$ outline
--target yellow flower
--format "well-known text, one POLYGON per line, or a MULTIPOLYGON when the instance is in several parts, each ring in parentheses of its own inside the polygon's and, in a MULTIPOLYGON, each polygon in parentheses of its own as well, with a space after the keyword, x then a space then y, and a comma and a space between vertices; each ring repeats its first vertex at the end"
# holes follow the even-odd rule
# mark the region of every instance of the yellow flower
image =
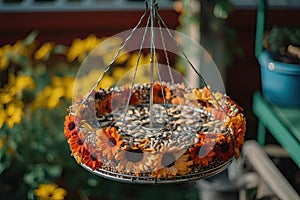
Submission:
POLYGON ((75 81, 74 77, 68 76, 67 76, 63 78, 63 81, 65 89, 65 98, 70 100, 71 98, 72 100, 73 90, 73 86, 75 81))
POLYGON ((206 87, 203 87, 205 88, 199 90, 197 89, 193 89, 193 92, 195 96, 196 96, 198 100, 200 100, 204 102, 208 102, 211 98, 210 90, 206 87))
MULTIPOLYGON (((96 84, 99 78, 103 73, 103 70, 96 69, 92 69, 89 73, 81 77, 77 78, 75 84, 74 88, 75 96, 85 96, 96 84)), ((105 75, 96 89, 102 87, 100 88, 105 88, 105 89, 115 84, 115 80, 113 77, 106 75, 105 75)))
POLYGON ((67 191, 63 188, 58 187, 56 184, 50 183, 52 184, 40 184, 38 190, 37 188, 34 192, 36 196, 39 200, 63 200, 67 194, 67 191))
POLYGON ((22 108, 23 108, 22 102, 13 102, 8 104, 6 110, 6 122, 9 127, 10 128, 11 128, 16 124, 20 123, 22 118, 23 112, 22 108))
POLYGON ((70 62, 74 61, 77 57, 79 58, 77 59, 82 61, 86 55, 85 56, 85 52, 83 52, 83 44, 81 39, 77 38, 74 40, 73 40, 72 44, 68 51, 67 56, 67 60, 70 62))
POLYGON ((56 88, 51 88, 51 93, 48 100, 46 106, 48 107, 46 108, 52 109, 56 107, 60 103, 60 99, 64 96, 65 92, 64 88, 62 87, 54 87, 56 88))
POLYGON ((3 48, 0 48, 0 70, 6 70, 8 66, 8 62, 9 63, 7 58, 4 52, 3 48))
POLYGON ((48 58, 49 56, 49 55, 53 49, 54 48, 54 44, 51 42, 47 42, 45 43, 35 52, 34 57, 37 60, 44 60, 48 58))
POLYGON ((113 77, 109 76, 104 76, 104 77, 101 81, 97 88, 97 89, 101 88, 106 89, 112 86, 113 84, 114 86, 115 81, 113 77))
POLYGON ((112 74, 115 79, 118 80, 128 72, 128 68, 124 67, 115 67, 113 71, 113 74, 112 74))
MULTIPOLYGON (((130 68, 135 67, 136 65, 136 63, 138 58, 138 54, 137 52, 133 54, 132 55, 128 61, 128 64, 126 66, 130 68)), ((150 54, 147 55, 141 54, 139 62, 139 66, 146 65, 150 64, 150 54)))
POLYGON ((99 39, 94 35, 89 35, 86 39, 80 40, 82 39, 77 38, 73 41, 71 46, 68 51, 67 56, 67 60, 70 62, 75 61, 76 59, 81 62, 83 61, 90 51, 91 51, 99 44, 101 40, 99 39))
POLYGON ((1 69, 3 69, 3 70, 7 68, 9 64, 9 61, 16 61, 21 56, 25 56, 25 47, 22 41, 19 40, 13 45, 8 44, 3 46, 1 52, 1 62, 0 60, 1 65, 1 69))
POLYGON ((74 78, 69 76, 64 77, 54 76, 53 78, 52 76, 51 84, 45 87, 43 91, 38 94, 37 95, 35 100, 33 104, 34 109, 41 107, 45 107, 49 109, 52 109, 56 107, 60 102, 61 98, 66 97, 64 98, 70 99, 72 98, 73 86, 74 82, 74 78))
MULTIPOLYGON (((141 53, 140 58, 138 65, 139 68, 138 69, 135 80, 135 83, 141 83, 150 82, 150 66, 149 68, 150 62, 150 54, 145 55, 141 53)), ((138 53, 136 52, 137 53, 133 53, 126 63, 126 68, 125 68, 129 73, 126 78, 129 78, 129 80, 126 79, 127 83, 131 83, 132 78, 133 80, 134 69, 136 66, 138 57, 138 53)), ((154 76, 154 78, 157 78, 157 74, 155 69, 154 76)), ((120 76, 122 74, 116 74, 120 76)), ((155 59, 154 62, 156 62, 155 59)))
POLYGON ((5 110, 2 108, 0 108, 0 127, 1 129, 6 120, 7 115, 6 114, 5 110))
POLYGON ((183 175, 189 173, 191 170, 190 166, 193 164, 193 161, 189 160, 189 155, 185 153, 184 155, 185 151, 176 147, 167 148, 163 146, 160 151, 155 162, 155 170, 150 174, 154 177, 160 178, 165 177, 171 178, 177 175, 178 174, 183 175))
POLYGON ((84 41, 83 39, 84 43, 84 46, 87 51, 91 51, 100 43, 100 39, 99 39, 93 34, 89 35, 84 41))
POLYGON ((2 90, 2 92, 0 88, 0 103, 2 104, 6 104, 10 102, 14 99, 15 91, 13 90, 2 90))
POLYGON ((23 91, 24 89, 28 89, 33 90, 35 87, 35 83, 31 76, 25 76, 21 75, 17 77, 16 77, 14 81, 15 81, 15 88, 16 93, 23 91))
POLYGON ((1 55, 0 60, 0 70, 6 70, 6 69, 8 65, 8 59, 6 57, 2 57, 1 55))
POLYGON ((45 107, 49 109, 52 109, 56 107, 60 102, 60 98, 64 96, 64 91, 63 87, 56 87, 46 86, 42 92, 38 94, 35 100, 33 105, 35 109, 41 107, 45 107))
POLYGON ((24 89, 28 89, 33 90, 35 86, 34 80, 29 76, 26 76, 20 75, 16 77, 14 75, 10 74, 9 76, 8 83, 4 88, 0 88, 0 101, 2 104, 6 104, 13 100, 14 99, 16 94, 23 91, 24 89))
POLYGON ((120 53, 115 62, 117 64, 121 64, 127 61, 130 56, 130 54, 123 49, 120 53))
MULTIPOLYGON (((123 43, 123 39, 119 37, 111 37, 107 39, 105 38, 100 38, 102 39, 98 41, 100 42, 92 49, 90 50, 94 50, 92 56, 98 57, 102 59, 105 66, 107 66, 112 62, 114 58, 117 54, 119 50, 123 43), (99 43, 101 45, 97 46, 99 43)), ((119 53, 116 59, 113 64, 121 64, 125 63, 128 59, 130 55, 125 49, 122 49, 119 53)))
MULTIPOLYGON (((119 50, 120 46, 112 47, 114 46, 103 47, 108 49, 107 50, 106 52, 102 54, 102 58, 105 65, 106 66, 108 66, 113 60, 115 56, 119 50)), ((115 64, 121 64, 125 62, 129 57, 129 55, 125 50, 121 50, 120 54, 119 55, 116 59, 114 63, 115 64)), ((102 46, 101 48, 103 48, 102 46)))

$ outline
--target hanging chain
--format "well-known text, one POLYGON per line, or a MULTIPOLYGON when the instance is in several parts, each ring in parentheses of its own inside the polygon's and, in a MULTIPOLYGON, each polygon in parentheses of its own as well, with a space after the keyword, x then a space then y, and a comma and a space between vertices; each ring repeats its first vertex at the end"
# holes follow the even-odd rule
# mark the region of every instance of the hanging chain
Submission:
POLYGON ((186 54, 182 48, 175 39, 171 33, 169 29, 166 25, 165 23, 159 14, 157 14, 158 19, 162 24, 167 31, 167 32, 169 36, 173 41, 180 52, 181 52, 185 59, 196 74, 197 74, 201 81, 208 90, 209 90, 212 97, 217 104, 220 109, 226 114, 226 116, 230 117, 226 111, 220 104, 216 98, 213 93, 208 86, 205 80, 201 74, 199 73, 195 67, 188 58, 186 54))
POLYGON ((151 0, 150 11, 150 29, 151 27, 150 34, 150 106, 149 110, 150 124, 151 129, 153 126, 153 93, 154 75, 154 68, 155 62, 154 64, 155 54, 155 42, 154 44, 155 37, 154 30, 156 14, 157 4, 156 0, 151 0))
POLYGON ((146 0, 145 2, 145 7, 146 7, 145 11, 139 20, 137 24, 132 30, 129 35, 124 41, 121 47, 120 47, 112 60, 105 69, 96 83, 90 91, 86 97, 81 103, 82 104, 84 104, 94 91, 98 86, 106 74, 110 69, 115 62, 120 53, 125 47, 127 43, 132 37, 135 32, 140 25, 147 13, 148 9, 148 4, 146 0))
POLYGON ((147 22, 143 35, 139 50, 137 60, 135 67, 133 78, 132 80, 130 89, 128 98, 126 103, 125 112, 122 121, 122 125, 121 130, 122 130, 124 125, 127 113, 129 109, 130 100, 132 95, 133 90, 135 81, 136 80, 136 76, 138 69, 139 62, 141 57, 142 51, 146 36, 147 33, 150 20, 150 18, 148 18, 147 22))
MULTIPOLYGON (((161 41, 163 46, 163 49, 166 60, 168 71, 171 83, 172 84, 174 84, 174 80, 173 75, 172 73, 170 64, 168 55, 166 47, 165 38, 164 38, 162 29, 161 25, 160 20, 158 20, 158 24, 161 37, 161 41)), ((157 15, 159 15, 158 12, 157 15)))

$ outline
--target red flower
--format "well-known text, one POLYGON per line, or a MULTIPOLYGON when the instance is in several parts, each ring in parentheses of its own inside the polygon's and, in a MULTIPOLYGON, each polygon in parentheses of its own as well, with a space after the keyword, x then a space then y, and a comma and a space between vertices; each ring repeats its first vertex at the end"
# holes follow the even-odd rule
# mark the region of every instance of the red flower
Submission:
POLYGON ((102 160, 100 151, 95 148, 95 147, 91 145, 87 145, 87 148, 85 152, 84 153, 82 161, 85 165, 89 167, 93 170, 94 170, 101 167, 102 165, 102 160))
POLYGON ((102 99, 95 99, 95 110, 101 114, 104 113, 110 113, 112 110, 112 95, 110 94, 108 95, 102 99))
POLYGON ((229 137, 228 136, 226 137, 221 141, 219 142, 221 143, 216 144, 215 149, 217 157, 223 159, 221 160, 226 161, 230 159, 233 153, 233 140, 229 137))
MULTIPOLYGON (((141 103, 141 101, 138 97, 138 95, 136 91, 133 91, 130 98, 130 104, 133 105, 137 105, 141 103)), ((130 89, 129 88, 125 88, 122 92, 122 96, 125 101, 127 102, 127 100, 129 96, 130 89)))
POLYGON ((205 145, 196 145, 190 149, 191 156, 195 163, 201 166, 204 165, 204 166, 208 166, 208 163, 212 160, 215 155, 215 152, 214 152, 212 147, 209 145, 203 144, 205 145))

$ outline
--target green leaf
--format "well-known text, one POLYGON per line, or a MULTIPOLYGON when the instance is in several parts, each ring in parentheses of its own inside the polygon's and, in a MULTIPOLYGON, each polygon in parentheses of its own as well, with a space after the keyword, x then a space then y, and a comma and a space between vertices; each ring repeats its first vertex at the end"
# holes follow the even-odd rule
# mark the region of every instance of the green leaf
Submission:
POLYGON ((58 165, 53 165, 55 166, 46 166, 46 169, 45 169, 50 176, 54 178, 57 178, 61 176, 62 170, 62 166, 58 165))
POLYGON ((21 54, 18 58, 17 62, 22 66, 25 67, 29 65, 29 62, 27 57, 22 55, 21 54))
POLYGON ((65 45, 61 45, 59 44, 58 46, 57 44, 53 50, 54 53, 59 54, 65 54, 67 50, 67 47, 65 45))
POLYGON ((30 33, 23 41, 24 45, 27 45, 25 46, 32 44, 38 35, 38 31, 34 31, 30 33))

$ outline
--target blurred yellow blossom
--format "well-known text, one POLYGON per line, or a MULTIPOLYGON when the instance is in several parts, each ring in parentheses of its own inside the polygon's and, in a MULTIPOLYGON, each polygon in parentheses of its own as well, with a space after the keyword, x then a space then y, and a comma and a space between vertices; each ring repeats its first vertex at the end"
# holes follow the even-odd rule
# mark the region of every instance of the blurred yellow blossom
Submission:
POLYGON ((63 79, 65 90, 65 98, 71 100, 72 98, 73 92, 73 88, 75 80, 74 77, 69 76, 65 76, 63 79))
POLYGON ((35 87, 35 83, 32 77, 31 76, 21 75, 20 75, 15 78, 15 89, 16 93, 23 91, 25 89, 33 90, 35 87))
POLYGON ((14 98, 15 92, 16 91, 10 90, 9 90, 1 88, 0 91, 0 104, 6 104, 13 100, 15 97, 14 98))
POLYGON ((74 82, 75 81, 74 77, 68 76, 61 77, 57 76, 53 76, 55 77, 52 77, 52 83, 51 83, 53 87, 59 87, 63 88, 64 92, 63 96, 68 99, 72 99, 72 95, 74 82))
POLYGON ((38 93, 34 102, 34 108, 47 107, 45 108, 51 109, 55 108, 59 103, 60 102, 60 98, 63 97, 64 93, 64 91, 63 87, 60 87, 46 86, 42 92, 38 93))
MULTIPOLYGON (((140 59, 138 65, 138 66, 147 65, 151 64, 150 63, 150 58, 151 58, 150 54, 145 55, 143 54, 140 55, 140 59)), ((127 65, 127 67, 131 68, 136 66, 136 65, 138 58, 138 54, 137 52, 133 54, 132 55, 129 59, 127 65)), ((154 61, 155 63, 155 60, 154 61)))
MULTIPOLYGON (((96 85, 98 80, 103 73, 103 70, 99 69, 93 69, 86 74, 80 77, 77 77, 74 87, 75 96, 83 96, 90 92, 92 88, 96 85)), ((107 74, 106 74, 101 81, 97 88, 101 87, 103 88, 107 88, 115 84, 115 79, 107 74)))
POLYGON ((50 88, 49 86, 46 90, 49 88, 50 94, 47 99, 46 103, 46 107, 50 109, 52 109, 56 107, 60 102, 60 99, 64 96, 65 92, 65 91, 64 87, 62 87, 58 86, 60 87, 56 87, 50 88))
POLYGON ((5 110, 6 112, 5 121, 9 128, 11 128, 15 125, 13 124, 19 124, 21 121, 23 113, 23 103, 21 102, 12 102, 7 105, 5 110))
POLYGON ((67 191, 63 188, 58 187, 56 184, 50 183, 52 184, 40 184, 38 188, 34 192, 36 196, 39 200, 63 200, 67 194, 67 191))
POLYGON ((9 63, 4 51, 1 47, 0 49, 0 70, 5 70, 7 68, 8 64, 9 63))
POLYGON ((124 76, 130 69, 129 69, 126 67, 115 67, 112 74, 115 79, 118 80, 124 76))
POLYGON ((17 94, 21 92, 25 89, 33 90, 35 87, 35 83, 32 77, 28 76, 20 75, 16 77, 14 75, 10 74, 8 82, 5 86, 4 88, 0 88, 0 103, 5 104, 6 104, 13 100, 17 98, 16 95, 17 94))
POLYGON ((81 39, 77 38, 73 40, 72 44, 68 51, 67 56, 66 54, 67 61, 71 62, 77 59, 78 59, 78 61, 82 62, 88 54, 91 51, 99 44, 101 40, 96 37, 95 35, 91 34, 85 39, 81 39))
POLYGON ((96 89, 97 89, 101 88, 106 89, 114 85, 115 84, 115 80, 114 77, 106 75, 101 81, 100 83, 96 89))
POLYGON ((98 38, 93 34, 89 35, 84 41, 83 39, 84 43, 84 46, 87 51, 91 51, 99 44, 101 40, 98 38))
POLYGON ((13 57, 21 55, 23 55, 25 49, 24 48, 23 42, 20 40, 19 40, 13 45, 8 44, 3 47, 4 52, 5 52, 8 57, 13 57))
POLYGON ((47 42, 45 43, 35 52, 34 57, 37 60, 44 60, 48 58, 51 52, 54 48, 54 44, 51 42, 47 42))
POLYGON ((41 107, 45 107, 49 109, 52 109, 56 107, 60 102, 61 98, 66 97, 64 98, 71 99, 72 97, 72 90, 74 82, 74 78, 69 76, 64 77, 54 76, 53 75, 51 82, 51 84, 45 87, 43 91, 37 94, 35 101, 34 100, 33 106, 35 109, 41 107))
MULTIPOLYGON (((115 47, 106 47, 109 49, 102 55, 101 55, 105 66, 107 66, 112 62, 118 51, 120 47, 121 46, 117 46, 115 47)), ((119 55, 114 62, 114 64, 118 64, 123 63, 129 58, 130 54, 125 51, 126 50, 121 50, 119 54, 119 55)))
POLYGON ((77 60, 83 61, 83 59, 84 59, 86 55, 84 51, 84 49, 82 43, 83 43, 81 39, 74 39, 72 43, 72 45, 69 49, 67 55, 67 60, 70 62, 74 61, 77 57, 79 59, 77 60))
POLYGON ((1 129, 6 120, 6 113, 4 109, 0 107, 0 127, 1 129))

